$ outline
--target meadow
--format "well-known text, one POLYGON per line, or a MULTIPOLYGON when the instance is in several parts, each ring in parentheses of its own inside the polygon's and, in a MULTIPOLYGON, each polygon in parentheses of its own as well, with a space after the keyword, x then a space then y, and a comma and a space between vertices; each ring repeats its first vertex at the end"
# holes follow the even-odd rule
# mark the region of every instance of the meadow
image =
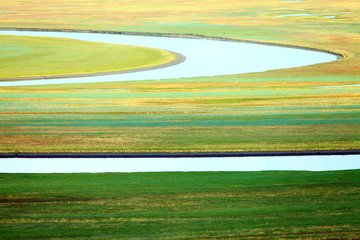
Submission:
POLYGON ((0 152, 184 152, 315 150, 340 150, 359 149, 359 86, 351 86, 359 83, 359 23, 360 18, 358 1, 262 1, 225 1, 220 4, 210 0, 157 2, 153 1, 142 2, 132 1, 92 1, 88 2, 64 0, 55 2, 23 0, 19 2, 5 2, 0 9, 0 28, 66 29, 81 30, 190 34, 303 46, 337 53, 343 56, 339 61, 303 67, 248 74, 184 79, 170 79, 158 81, 118 82, 111 83, 16 87, 1 87, 0 152))
POLYGON ((133 69, 138 69, 156 66, 168 63, 177 59, 176 55, 167 51, 135 46, 130 46, 115 44, 105 44, 93 42, 78 41, 74 40, 44 37, 24 37, 3 35, 0 39, 0 81, 8 80, 21 79, 62 76, 105 73, 110 72, 116 72, 133 69))
POLYGON ((359 211, 360 197, 359 170, 326 172, 280 172, 276 171, 262 172, 215 172, 127 173, 70 174, 0 174, 0 239, 246 239, 357 239, 360 234, 360 224, 359 211))
MULTIPOLYGON (((258 83, 244 80, 240 83, 218 77, 211 82, 206 78, 193 79, 190 83, 186 80, 162 80, 160 85, 157 81, 117 83, 100 83, 82 84, 11 87, 11 92, 0 90, 3 99, 1 125, 2 136, 0 143, 3 152, 158 152, 175 152, 179 151, 198 152, 302 150, 334 150, 359 149, 358 108, 359 93, 355 87, 331 88, 316 88, 313 82, 298 82, 294 78, 286 84, 272 80, 259 87, 258 83)), ((331 84, 332 77, 326 79, 331 84)))
MULTIPOLYGON (((255 1, 223 0, 168 1, 100 0, 83 1, 79 0, 2 1, 0 8, 0 29, 54 29, 186 34, 219 37, 307 47, 337 53, 343 57, 338 61, 310 66, 239 75, 145 81, 8 87, 0 87, 0 152, 201 152, 309 150, 341 150, 360 149, 359 112, 360 95, 359 86, 352 86, 360 83, 360 3, 356 0, 307 0, 301 1, 259 0, 255 1)), ((249 172, 50 174, 0 174, 0 239, 242 239, 356 239, 360 236, 359 207, 360 199, 359 170, 326 172, 297 172, 293 171, 249 172)), ((36 49, 48 46, 47 53, 63 46, 56 54, 63 59, 72 59, 79 45, 83 46, 81 63, 90 62, 95 64, 91 69, 97 72, 106 67, 106 56, 113 56, 114 45, 74 42, 64 44, 55 39, 17 38, 10 40, 12 44, 18 43, 20 49, 36 49), (94 46, 102 49, 101 53, 91 52, 94 46), (100 53, 103 60, 97 62, 100 53)), ((1 78, 19 77, 18 72, 38 77, 39 71, 32 68, 30 63, 19 57, 18 67, 1 69, 1 78)), ((0 56, 20 53, 1 44, 8 38, 0 35, 0 56)), ((71 74, 81 73, 80 66, 71 64, 59 71, 40 74, 63 74, 71 68, 71 74)), ((119 46, 118 51, 128 51, 119 46)), ((111 71, 120 67, 113 65, 111 71)))

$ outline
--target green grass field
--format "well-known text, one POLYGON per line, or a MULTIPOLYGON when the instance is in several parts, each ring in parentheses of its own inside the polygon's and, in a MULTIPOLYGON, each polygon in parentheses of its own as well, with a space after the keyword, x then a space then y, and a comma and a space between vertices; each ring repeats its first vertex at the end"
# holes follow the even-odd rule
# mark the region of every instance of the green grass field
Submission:
POLYGON ((177 59, 175 54, 162 50, 140 47, 115 44, 107 44, 58 38, 13 36, 0 35, 0 79, 26 78, 31 77, 56 76, 87 74, 119 71, 151 67, 168 63, 177 59))
MULTIPOLYGON (((203 152, 307 150, 341 150, 360 149, 360 92, 358 86, 346 86, 360 83, 360 1, 316 0, 294 1, 268 0, 247 1, 243 0, 147 1, 81 0, 20 0, 1 2, 0 7, 0 28, 23 28, 120 31, 163 33, 192 34, 295 45, 336 52, 344 57, 338 61, 310 66, 249 74, 154 81, 125 82, 9 87, 0 87, 0 152, 203 152), (294 16, 280 15, 299 14, 294 16)), ((258 172, 188 173, 14 174, 0 174, 0 239, 357 239, 360 235, 359 199, 360 193, 359 170, 326 172, 258 172)), ((69 46, 58 40, 33 39, 25 42, 16 37, 10 44, 21 44, 17 48, 1 45, 4 40, 0 40, 0 59, 33 47, 58 46, 69 46)), ((26 62, 21 58, 23 68, 5 68, 7 76, 14 76, 18 70, 33 73, 35 69, 25 70, 26 62)), ((99 66, 100 62, 94 61, 91 44, 87 42, 86 51, 81 54, 92 56, 86 60, 99 66)), ((109 50, 107 54, 112 54, 113 46, 103 44, 101 48, 109 50)), ((85 43, 71 42, 75 52, 76 45, 85 43)))
POLYGON ((73 174, 0 174, 0 239, 7 239, 357 239, 360 234, 360 220, 359 215, 360 193, 360 170, 319 172, 284 172, 272 171, 268 172, 178 173, 129 173, 73 174))

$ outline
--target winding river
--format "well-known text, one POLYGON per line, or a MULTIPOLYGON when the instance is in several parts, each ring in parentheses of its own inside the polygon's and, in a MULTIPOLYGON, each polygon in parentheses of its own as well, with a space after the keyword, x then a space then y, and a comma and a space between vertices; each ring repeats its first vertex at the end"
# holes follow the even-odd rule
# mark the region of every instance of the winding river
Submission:
MULTIPOLYGON (((225 75, 267 71, 277 69, 297 67, 333 61, 338 59, 337 55, 324 52, 314 51, 288 47, 271 46, 258 44, 219 40, 175 38, 86 33, 13 31, 0 31, 0 35, 39 36, 70 38, 80 40, 143 46, 162 49, 180 53, 186 57, 185 61, 179 64, 164 68, 145 71, 99 76, 70 78, 46 80, 37 80, 6 82, 0 82, 0 86, 11 86, 74 83, 147 80, 154 80, 208 76, 225 75)), ((333 156, 303 156, 281 157, 247 157, 207 158, 85 158, 76 159, 66 158, 39 159, 33 158, 4 158, 0 160, 0 172, 21 173, 83 172, 147 172, 170 171, 249 171, 272 170, 305 170, 314 171, 356 169, 360 168, 359 155, 337 155, 333 156)))
POLYGON ((186 60, 179 64, 164 68, 145 71, 90 77, 82 77, 58 79, 46 80, 39 80, 8 82, 0 82, 0 86, 40 85, 45 84, 77 83, 92 82, 131 81, 138 80, 154 80, 208 76, 225 75, 267 71, 276 69, 289 68, 334 61, 338 59, 337 55, 324 52, 314 51, 288 47, 270 46, 262 44, 246 43, 231 41, 220 40, 198 39, 159 37, 139 36, 108 34, 61 32, 8 31, 0 31, 0 34, 9 35, 58 37, 97 42, 121 44, 133 45, 157 48, 179 53, 185 56, 186 60))

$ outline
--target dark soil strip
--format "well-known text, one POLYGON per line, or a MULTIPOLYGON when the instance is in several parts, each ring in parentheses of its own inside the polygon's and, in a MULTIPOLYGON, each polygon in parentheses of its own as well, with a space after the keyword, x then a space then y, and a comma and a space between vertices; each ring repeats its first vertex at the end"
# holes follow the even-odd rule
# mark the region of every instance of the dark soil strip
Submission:
POLYGON ((0 153, 0 158, 190 158, 217 157, 262 157, 285 156, 315 156, 346 155, 360 155, 360 150, 334 150, 332 151, 291 151, 269 152, 239 152, 209 153, 0 153))

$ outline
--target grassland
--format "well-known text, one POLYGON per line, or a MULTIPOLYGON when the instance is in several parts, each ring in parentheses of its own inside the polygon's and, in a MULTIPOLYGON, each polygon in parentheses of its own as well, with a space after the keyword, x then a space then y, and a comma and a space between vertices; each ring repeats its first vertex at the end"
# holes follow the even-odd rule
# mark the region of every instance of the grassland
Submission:
POLYGON ((22 87, 1 87, 0 152, 175 152, 310 150, 336 150, 359 149, 360 132, 359 123, 359 87, 346 85, 359 84, 360 28, 359 2, 354 0, 346 1, 324 1, 314 0, 291 2, 274 0, 244 1, 225 0, 220 4, 211 0, 157 2, 153 1, 95 1, 88 2, 64 0, 53 3, 39 0, 35 1, 23 0, 19 2, 4 2, 0 10, 0 27, 11 28, 83 29, 143 32, 195 34, 303 46, 335 52, 345 56, 339 61, 304 67, 240 75, 154 81, 22 87), (303 13, 313 14, 309 16, 280 16, 303 13))
MULTIPOLYGON (((220 151, 249 151, 357 149, 359 145, 358 112, 359 93, 355 87, 330 88, 316 87, 325 83, 323 78, 318 80, 306 78, 309 82, 302 82, 303 78, 298 79, 293 78, 285 84, 281 81, 273 79, 259 87, 257 82, 243 80, 240 84, 226 77, 219 77, 210 82, 206 77, 188 80, 169 80, 141 82, 83 84, 11 87, 0 89, 2 98, 1 127, 2 137, 0 141, 3 152, 159 152, 194 151, 199 152, 220 151)), ((334 78, 328 77, 326 84, 334 84, 334 78)))
POLYGON ((360 198, 359 170, 328 172, 276 172, 178 173, 138 173, 68 174, 0 174, 0 239, 244 239, 356 239, 360 234, 360 225, 359 210, 360 198))
MULTIPOLYGON (((341 150, 360 149, 359 110, 360 96, 359 87, 345 85, 360 84, 360 3, 356 0, 310 0, 297 2, 274 0, 259 0, 255 1, 223 0, 167 1, 61 0, 54 2, 43 0, 21 0, 17 1, 2 1, 0 8, 0 28, 29 28, 91 30, 194 34, 295 45, 332 51, 345 56, 339 61, 311 66, 241 75, 149 81, 12 87, 0 87, 0 152, 203 152, 212 151, 341 150), (310 13, 314 15, 278 17, 282 15, 310 13)), ((270 172, 94 174, 0 174, 0 239, 147 239, 237 239, 241 238, 258 239, 356 239, 360 236, 359 219, 359 170, 328 172, 270 172)))
POLYGON ((57 38, 14 36, 0 35, 0 81, 3 79, 30 78, 36 78, 41 77, 89 74, 120 71, 151 67, 166 64, 172 61, 176 60, 177 56, 173 53, 162 50, 142 47, 130 46, 115 44, 107 44, 66 39, 57 38))

